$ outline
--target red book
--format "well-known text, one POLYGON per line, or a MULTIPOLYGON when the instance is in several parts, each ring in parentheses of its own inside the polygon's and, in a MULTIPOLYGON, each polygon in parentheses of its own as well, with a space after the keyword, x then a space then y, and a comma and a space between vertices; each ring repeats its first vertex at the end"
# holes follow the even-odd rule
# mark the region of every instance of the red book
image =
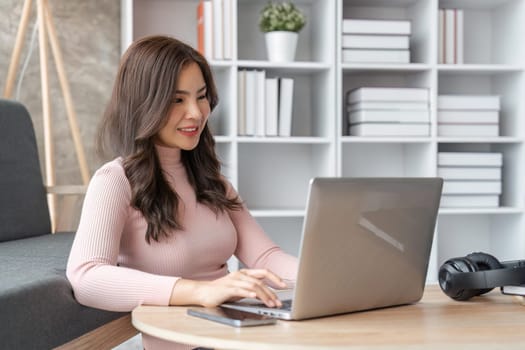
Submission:
POLYGON ((205 54, 205 50, 204 35, 205 37, 204 31, 205 33, 204 26, 204 1, 200 0, 198 5, 197 8, 197 50, 203 55, 205 54))

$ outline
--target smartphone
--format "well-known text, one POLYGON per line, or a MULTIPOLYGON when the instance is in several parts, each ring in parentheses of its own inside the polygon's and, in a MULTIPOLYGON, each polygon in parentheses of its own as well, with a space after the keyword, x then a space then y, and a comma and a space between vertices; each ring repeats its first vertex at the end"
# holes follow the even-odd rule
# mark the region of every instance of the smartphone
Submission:
POLYGON ((258 326, 263 325, 270 325, 276 323, 276 319, 267 316, 231 309, 220 307, 210 308, 188 309, 186 314, 236 327, 258 326))

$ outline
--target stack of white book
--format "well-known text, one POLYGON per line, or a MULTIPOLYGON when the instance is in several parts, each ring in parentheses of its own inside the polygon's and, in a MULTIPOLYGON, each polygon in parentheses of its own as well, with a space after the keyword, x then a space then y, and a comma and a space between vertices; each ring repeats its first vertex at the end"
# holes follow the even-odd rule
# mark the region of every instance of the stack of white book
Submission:
POLYGON ((409 51, 411 28, 411 22, 402 20, 374 20, 352 19, 343 19, 342 28, 342 61, 356 63, 410 63, 410 49, 409 51))
POLYGON ((439 136, 461 137, 470 136, 474 137, 485 136, 499 136, 499 121, 500 97, 492 95, 440 95, 438 98, 438 111, 437 116, 439 136))
POLYGON ((463 56, 464 34, 464 14, 462 9, 439 9, 438 24, 438 63, 447 64, 461 64, 464 60, 463 56))
POLYGON ((427 88, 395 88, 361 87, 347 92, 347 113, 349 124, 349 135, 354 136, 430 136, 429 92, 427 88))
POLYGON ((239 70, 238 75, 238 135, 243 136, 291 136, 293 107, 294 79, 285 77, 267 77, 265 70, 239 70))
POLYGON ((222 60, 231 60, 233 57, 233 50, 234 34, 233 30, 234 6, 234 0, 200 0, 197 6, 197 47, 200 53, 204 55, 207 59, 222 60))
POLYGON ((443 192, 441 203, 441 207, 457 208, 464 207, 499 207, 499 199, 502 189, 502 153, 480 152, 438 152, 438 176, 444 178, 443 192))

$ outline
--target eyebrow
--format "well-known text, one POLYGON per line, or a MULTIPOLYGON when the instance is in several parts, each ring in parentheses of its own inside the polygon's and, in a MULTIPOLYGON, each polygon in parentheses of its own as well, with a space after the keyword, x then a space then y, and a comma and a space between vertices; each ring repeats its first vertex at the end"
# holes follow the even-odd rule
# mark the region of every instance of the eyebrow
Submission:
MULTIPOLYGON (((189 95, 190 93, 189 91, 181 90, 176 90, 175 93, 178 94, 182 94, 189 95)), ((197 93, 200 93, 206 90, 207 86, 205 85, 203 86, 198 90, 197 89, 197 93)))

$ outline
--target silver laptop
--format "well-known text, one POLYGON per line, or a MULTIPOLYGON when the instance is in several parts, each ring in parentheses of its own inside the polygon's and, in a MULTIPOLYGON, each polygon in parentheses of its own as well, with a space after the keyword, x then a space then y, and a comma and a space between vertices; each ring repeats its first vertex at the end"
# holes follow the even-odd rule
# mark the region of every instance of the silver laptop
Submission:
POLYGON ((299 266, 296 284, 290 301, 283 299, 283 308, 269 308, 254 299, 222 304, 227 307, 289 320, 297 320, 386 307, 418 302, 423 294, 443 182, 441 178, 313 178, 310 183, 299 255, 299 266))

